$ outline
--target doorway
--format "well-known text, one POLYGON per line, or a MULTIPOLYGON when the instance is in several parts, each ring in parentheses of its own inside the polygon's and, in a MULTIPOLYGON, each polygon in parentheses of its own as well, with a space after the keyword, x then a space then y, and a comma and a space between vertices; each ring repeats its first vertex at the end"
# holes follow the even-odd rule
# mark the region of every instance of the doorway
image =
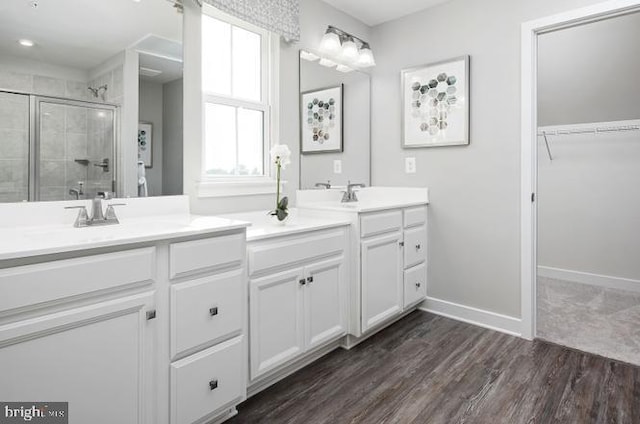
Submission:
MULTIPOLYGON (((618 140, 612 134, 627 136, 634 127, 633 122, 623 122, 619 120, 614 124, 607 118, 597 122, 593 119, 575 123, 563 122, 561 126, 544 125, 544 113, 539 114, 538 107, 541 80, 538 72, 541 43, 541 37, 556 31, 560 31, 629 15, 639 10, 640 2, 636 0, 608 2, 526 23, 522 26, 522 159, 521 164, 522 174, 521 185, 522 189, 521 218, 522 229, 521 264, 523 335, 528 338, 539 336, 548 337, 549 333, 537 326, 541 324, 539 315, 541 311, 537 296, 541 261, 550 261, 548 252, 541 254, 540 249, 546 246, 559 246, 558 237, 568 233, 558 226, 546 228, 543 237, 539 239, 541 212, 545 213, 554 208, 541 211, 540 206, 552 204, 551 200, 556 196, 556 201, 567 202, 566 187, 554 192, 549 184, 549 174, 544 174, 554 165, 552 172, 559 175, 569 172, 576 162, 589 157, 594 160, 593 153, 602 155, 602 148, 611 148, 614 144, 627 141, 618 140), (596 143, 612 139, 616 140, 608 144, 596 143), (596 134, 601 135, 599 139, 594 138, 596 134), (559 156, 563 156, 562 165, 559 156), (553 157, 556 152, 555 164, 553 157)), ((553 278, 549 273, 563 268, 543 264, 543 278, 553 278)), ((574 234, 573 242, 578 244, 575 252, 588 245, 574 234)), ((582 281, 580 287, 587 289, 589 281, 582 281)), ((583 274, 600 275, 595 272, 578 271, 583 274)), ((611 293, 601 293, 600 298, 608 297, 611 293)), ((593 202, 591 209, 598 208, 597 202, 593 202)), ((573 178, 579 180, 575 173, 569 173, 573 178)), ((592 263, 597 254, 586 261, 592 263)), ((574 227, 577 222, 574 218, 570 225, 574 227)), ((598 246, 601 253, 607 246, 598 246)), ((602 171, 602 162, 599 163, 598 171, 602 171)), ((579 302, 579 295, 572 300, 579 302)), ((572 346, 588 350, 584 346, 572 346)), ((558 103, 562 103, 563 99, 557 98, 558 103)), ((603 355, 609 352, 595 352, 603 355)), ((545 215, 545 223, 550 218, 545 215)), ((587 232, 577 232, 584 236, 587 232)), ((604 219, 615 219, 609 216, 604 219)))

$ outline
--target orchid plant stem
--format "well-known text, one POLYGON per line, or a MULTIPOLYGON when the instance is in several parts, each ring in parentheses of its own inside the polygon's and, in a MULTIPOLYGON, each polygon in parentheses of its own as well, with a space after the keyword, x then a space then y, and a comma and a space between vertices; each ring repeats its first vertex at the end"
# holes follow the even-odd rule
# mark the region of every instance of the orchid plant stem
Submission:
POLYGON ((277 187, 276 206, 276 211, 279 207, 280 195, 280 174, 281 170, 280 159, 278 156, 276 163, 277 171, 277 187))

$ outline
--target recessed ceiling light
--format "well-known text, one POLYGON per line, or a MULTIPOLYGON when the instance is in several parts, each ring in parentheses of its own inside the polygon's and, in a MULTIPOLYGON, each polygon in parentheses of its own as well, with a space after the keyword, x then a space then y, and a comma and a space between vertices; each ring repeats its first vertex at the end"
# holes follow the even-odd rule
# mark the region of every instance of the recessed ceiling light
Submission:
POLYGON ((25 47, 30 47, 34 46, 34 42, 30 40, 26 39, 22 39, 18 40, 18 42, 19 44, 25 47))

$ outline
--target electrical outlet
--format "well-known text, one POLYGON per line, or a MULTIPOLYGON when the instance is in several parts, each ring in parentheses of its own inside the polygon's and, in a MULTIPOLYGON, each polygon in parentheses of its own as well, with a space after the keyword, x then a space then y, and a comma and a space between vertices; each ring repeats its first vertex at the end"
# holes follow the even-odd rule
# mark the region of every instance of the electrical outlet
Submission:
POLYGON ((342 172, 342 161, 340 160, 334 160, 333 163, 333 170, 335 174, 341 174, 342 172))
POLYGON ((415 157, 409 157, 405 158, 405 171, 407 174, 411 174, 416 173, 416 161, 415 157))

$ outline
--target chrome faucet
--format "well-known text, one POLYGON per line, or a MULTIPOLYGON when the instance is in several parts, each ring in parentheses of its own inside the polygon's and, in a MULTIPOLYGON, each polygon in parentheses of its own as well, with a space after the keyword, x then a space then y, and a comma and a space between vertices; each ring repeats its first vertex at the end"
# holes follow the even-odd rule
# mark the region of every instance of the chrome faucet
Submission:
POLYGON ((358 200, 356 193, 353 189, 357 187, 362 188, 366 187, 365 186, 365 185, 360 183, 356 183, 352 184, 349 180, 347 186, 347 190, 343 192, 343 196, 341 202, 345 203, 352 202, 357 202, 358 200))
POLYGON ((65 207, 65 209, 80 209, 74 225, 77 228, 90 226, 109 225, 119 224, 119 222, 114 209, 115 206, 122 206, 127 204, 121 203, 116 203, 108 204, 107 207, 106 212, 103 213, 102 200, 109 200, 113 198, 113 194, 109 192, 98 192, 97 196, 92 201, 92 209, 91 216, 89 217, 86 206, 75 206, 65 207))
POLYGON ((331 183, 329 179, 327 182, 328 183, 316 183, 315 186, 317 188, 324 187, 326 189, 330 189, 331 187, 331 183))

